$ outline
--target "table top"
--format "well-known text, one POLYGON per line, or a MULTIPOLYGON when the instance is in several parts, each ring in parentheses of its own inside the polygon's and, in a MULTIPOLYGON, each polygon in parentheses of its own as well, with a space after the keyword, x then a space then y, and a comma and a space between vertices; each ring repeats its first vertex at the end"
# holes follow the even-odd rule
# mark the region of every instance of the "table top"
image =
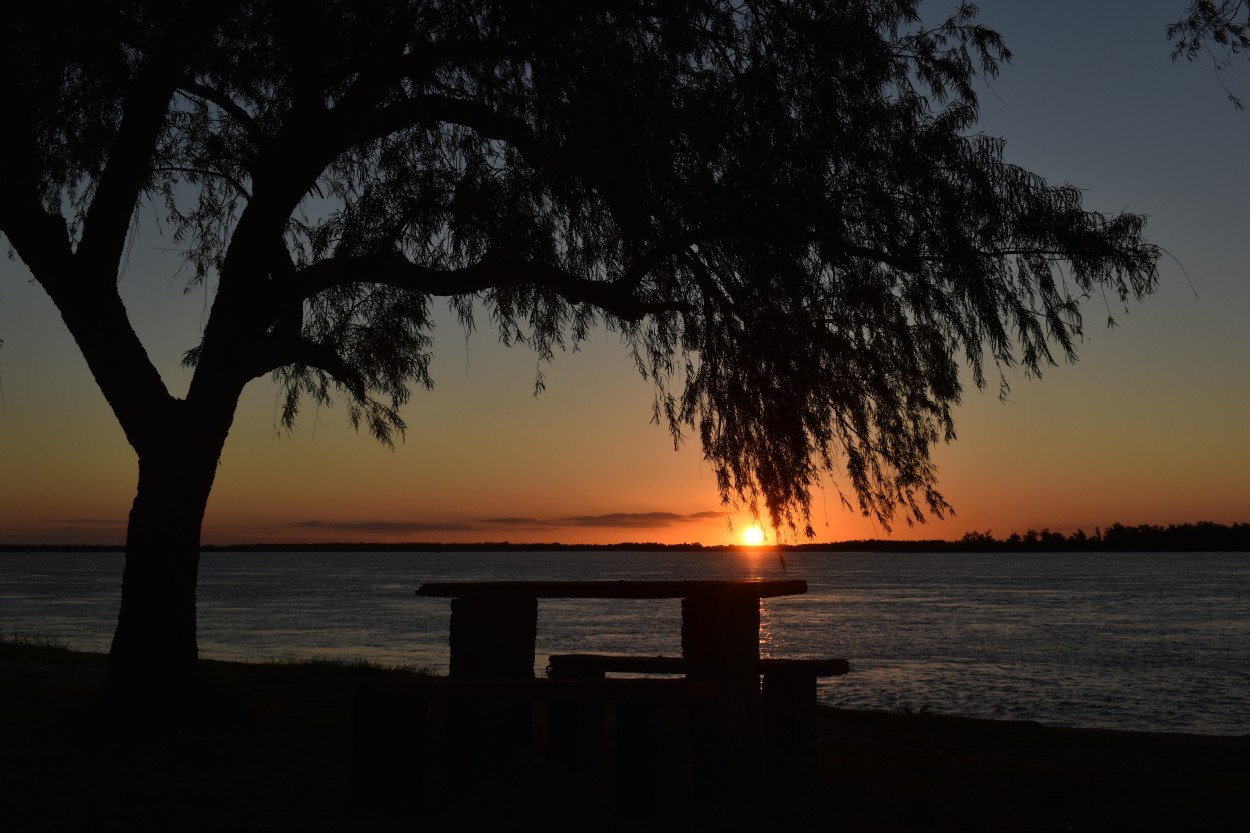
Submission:
POLYGON ((805 580, 690 580, 658 581, 602 580, 598 581, 472 581, 424 583, 416 591, 417 596, 453 598, 563 598, 642 599, 687 598, 694 596, 724 593, 760 598, 803 594, 808 590, 805 580))

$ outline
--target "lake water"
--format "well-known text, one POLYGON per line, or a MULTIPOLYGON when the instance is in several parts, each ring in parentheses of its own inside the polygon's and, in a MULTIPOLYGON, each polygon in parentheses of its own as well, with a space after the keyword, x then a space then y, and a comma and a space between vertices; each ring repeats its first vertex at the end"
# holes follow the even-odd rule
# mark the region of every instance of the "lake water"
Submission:
MULTIPOLYGON (((905 709, 1076 726, 1233 735, 1250 735, 1250 554, 955 554, 789 553, 784 568, 775 553, 454 553, 206 553, 202 559, 199 613, 201 651, 207 658, 256 659, 333 655, 446 668, 449 601, 414 597, 413 590, 425 581, 741 578, 802 578, 810 584, 806 596, 764 600, 760 649, 764 656, 846 657, 853 672, 821 683, 820 700, 838 706, 895 711, 905 709)), ((0 553, 0 630, 58 639, 81 649, 107 651, 119 599, 122 562, 120 554, 0 553)), ((679 655, 681 603, 674 601, 541 601, 537 655, 578 651, 679 655)))

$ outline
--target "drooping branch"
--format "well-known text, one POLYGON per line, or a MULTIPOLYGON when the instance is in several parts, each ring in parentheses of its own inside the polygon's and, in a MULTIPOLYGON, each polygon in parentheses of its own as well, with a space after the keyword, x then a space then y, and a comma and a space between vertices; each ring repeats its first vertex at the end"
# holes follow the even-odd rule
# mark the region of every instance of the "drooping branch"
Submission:
POLYGON ((1176 41, 1172 55, 1174 60, 1181 56, 1192 61, 1203 48, 1210 49, 1212 44, 1226 50, 1230 55, 1250 51, 1250 13, 1247 9, 1245 0, 1188 0, 1186 7, 1186 16, 1167 27, 1167 38, 1176 41))

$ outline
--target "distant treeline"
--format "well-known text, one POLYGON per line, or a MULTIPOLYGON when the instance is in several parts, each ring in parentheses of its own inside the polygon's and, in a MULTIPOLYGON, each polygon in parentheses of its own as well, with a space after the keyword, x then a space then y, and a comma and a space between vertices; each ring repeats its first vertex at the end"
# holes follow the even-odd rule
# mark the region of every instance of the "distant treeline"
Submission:
POLYGON ((1250 523, 1223 525, 1210 522, 1163 526, 1149 525, 1127 526, 1117 523, 1104 529, 1096 528, 1090 536, 1080 530, 1067 536, 1044 529, 1040 531, 1028 530, 1023 535, 1011 534, 1002 542, 995 541, 990 533, 967 533, 959 543, 965 548, 978 547, 1070 551, 1136 551, 1140 552, 1229 551, 1250 551, 1250 523))
POLYGON ((870 540, 841 542, 833 544, 805 544, 781 547, 790 550, 813 551, 868 550, 872 551, 1001 552, 1250 552, 1250 523, 1225 525, 1208 522, 1164 526, 1150 525, 1128 526, 1116 523, 1104 528, 1096 527, 1091 534, 1079 529, 1068 535, 1046 529, 1012 533, 1004 538, 995 538, 991 531, 966 533, 959 541, 932 540, 918 541, 870 540))
MULTIPOLYGON (((795 551, 976 552, 1250 552, 1250 522, 1225 525, 1209 522, 1163 526, 1150 525, 1128 526, 1116 523, 1104 528, 1096 527, 1091 534, 1082 530, 1066 535, 1046 529, 1013 533, 999 540, 989 531, 968 533, 956 541, 935 540, 889 540, 879 539, 750 547, 742 545, 663 544, 652 542, 627 542, 597 545, 585 544, 486 542, 456 544, 415 542, 401 543, 344 543, 203 545, 203 552, 551 552, 555 551, 678 552, 704 552, 772 550, 795 551)), ((0 544, 0 552, 122 552, 122 545, 56 545, 0 544)))

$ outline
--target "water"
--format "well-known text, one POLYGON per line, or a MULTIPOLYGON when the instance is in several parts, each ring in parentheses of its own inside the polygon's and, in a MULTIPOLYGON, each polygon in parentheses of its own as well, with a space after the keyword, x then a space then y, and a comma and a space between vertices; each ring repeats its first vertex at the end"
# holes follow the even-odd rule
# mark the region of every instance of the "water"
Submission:
MULTIPOLYGON (((1250 554, 929 554, 791 553, 784 574, 776 554, 562 553, 474 553, 204 554, 200 585, 200 646, 205 657, 252 660, 329 654, 447 668, 448 600, 413 596, 422 581, 548 579, 803 578, 810 586, 806 596, 764 600, 760 652, 766 656, 848 658, 853 673, 821 683, 820 700, 849 708, 919 710, 1062 725, 1232 735, 1250 735, 1250 554)), ((122 556, 115 554, 0 554, 0 629, 59 639, 82 649, 107 651, 119 599, 122 556)), ((540 659, 551 653, 581 651, 679 655, 680 603, 675 600, 551 600, 540 602, 537 652, 540 659)))

